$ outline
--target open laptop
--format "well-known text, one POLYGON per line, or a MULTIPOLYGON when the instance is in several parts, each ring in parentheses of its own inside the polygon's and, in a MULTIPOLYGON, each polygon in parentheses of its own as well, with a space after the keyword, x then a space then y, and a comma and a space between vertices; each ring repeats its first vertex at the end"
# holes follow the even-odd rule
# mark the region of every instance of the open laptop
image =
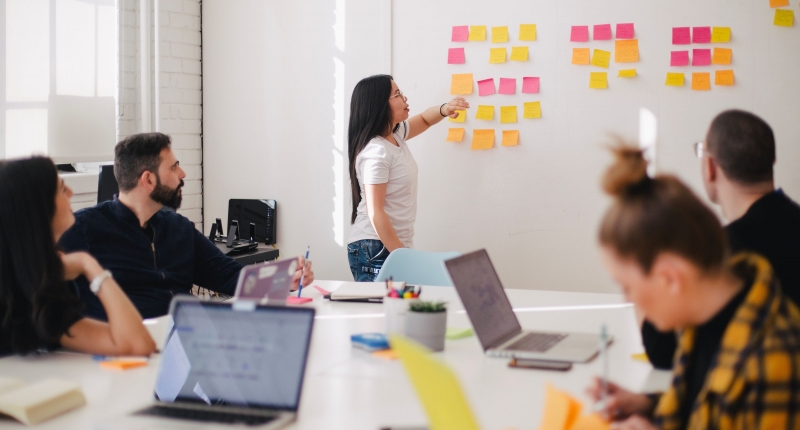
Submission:
POLYGON ((297 269, 298 261, 295 257, 284 260, 253 264, 243 267, 240 272, 234 296, 235 300, 251 300, 263 304, 267 303, 276 304, 285 304, 292 285, 292 278, 297 269))
POLYGON ((155 389, 155 402, 146 408, 115 422, 113 428, 151 428, 165 426, 182 428, 180 420, 185 420, 188 428, 219 428, 225 425, 246 425, 271 430, 280 428, 296 420, 315 314, 314 308, 274 306, 258 306, 253 302, 202 302, 190 297, 175 297, 169 310, 174 322, 162 354, 155 389))
POLYGON ((485 353, 490 356, 524 358, 561 361, 584 362, 591 360, 599 351, 599 336, 595 334, 563 333, 523 331, 485 249, 467 254, 444 262, 445 266, 465 308, 485 353))

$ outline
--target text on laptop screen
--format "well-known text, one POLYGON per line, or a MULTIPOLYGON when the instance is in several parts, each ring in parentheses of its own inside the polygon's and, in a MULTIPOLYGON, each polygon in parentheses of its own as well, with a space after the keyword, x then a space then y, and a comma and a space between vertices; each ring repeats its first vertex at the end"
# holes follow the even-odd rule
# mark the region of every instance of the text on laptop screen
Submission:
POLYGON ((447 268, 454 285, 466 310, 478 337, 484 349, 497 346, 501 342, 520 332, 521 328, 494 268, 485 250, 481 250, 444 262, 447 268))
POLYGON ((311 310, 276 307, 258 307, 249 311, 234 310, 230 305, 193 302, 178 302, 173 313, 174 325, 161 357, 161 366, 156 384, 156 399, 168 402, 180 401, 201 402, 209 404, 296 410, 298 405, 314 316, 311 310))

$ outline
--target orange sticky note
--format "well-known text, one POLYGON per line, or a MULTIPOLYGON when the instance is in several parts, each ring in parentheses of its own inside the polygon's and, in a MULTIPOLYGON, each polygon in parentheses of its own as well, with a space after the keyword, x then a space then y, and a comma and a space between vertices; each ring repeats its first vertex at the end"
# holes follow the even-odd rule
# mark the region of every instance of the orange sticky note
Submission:
POLYGON ((692 82, 691 89, 701 91, 710 90, 710 73, 706 72, 702 72, 698 73, 692 73, 692 82))
POLYGON ((715 85, 722 86, 730 86, 734 85, 734 70, 716 70, 715 73, 715 85))
POLYGON ((490 149, 494 146, 495 130, 493 129, 474 129, 473 132, 472 144, 471 149, 474 150, 490 149))
POLYGON ((607 72, 590 72, 590 82, 589 87, 592 89, 607 89, 608 85, 607 82, 607 72))
POLYGON ((473 74, 453 74, 452 76, 450 93, 452 94, 465 95, 472 94, 473 90, 473 74))
POLYGON ((590 48, 573 48, 572 64, 581 65, 586 65, 590 64, 590 48))
POLYGON ((517 146, 519 139, 519 130, 503 130, 502 135, 502 141, 501 146, 517 146))
POLYGON ((581 403, 576 400, 567 393, 558 390, 548 384, 546 388, 546 394, 544 412, 541 424, 539 430, 559 430, 570 429, 577 419, 582 408, 581 403))
POLYGON ((732 53, 732 49, 726 48, 714 48, 712 58, 712 64, 727 65, 731 63, 732 53))
POLYGON ((461 142, 463 139, 464 134, 465 130, 464 128, 449 128, 446 140, 448 142, 461 142))
POLYGON ((592 413, 578 417, 572 425, 568 430, 603 430, 611 428, 609 423, 603 419, 597 414, 592 413))
POLYGON ((785 6, 789 6, 789 0, 770 0, 770 7, 773 8, 781 7, 785 6))
POLYGON ((638 62, 639 58, 638 39, 631 39, 627 40, 615 40, 615 62, 621 63, 634 62, 638 62))
POLYGON ((398 357, 394 350, 390 349, 386 349, 384 350, 380 350, 372 352, 371 355, 377 358, 383 359, 386 360, 394 360, 398 358, 398 357))
POLYGON ((144 360, 111 360, 107 361, 103 361, 99 364, 101 368, 116 370, 126 370, 139 367, 147 366, 148 362, 144 360))
POLYGON ((670 86, 683 86, 684 82, 684 73, 669 73, 668 71, 667 75, 665 85, 670 86))

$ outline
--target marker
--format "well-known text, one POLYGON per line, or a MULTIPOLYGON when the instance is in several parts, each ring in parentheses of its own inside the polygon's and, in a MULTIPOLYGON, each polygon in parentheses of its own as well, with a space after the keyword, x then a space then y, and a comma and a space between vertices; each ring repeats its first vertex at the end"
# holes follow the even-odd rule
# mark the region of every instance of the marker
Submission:
MULTIPOLYGON (((303 283, 304 267, 301 270, 301 277, 299 282, 299 286, 297 295, 298 299, 301 295, 303 287, 303 283)), ((308 246, 305 255, 305 262, 307 262, 309 257, 310 250, 310 246, 308 246)))

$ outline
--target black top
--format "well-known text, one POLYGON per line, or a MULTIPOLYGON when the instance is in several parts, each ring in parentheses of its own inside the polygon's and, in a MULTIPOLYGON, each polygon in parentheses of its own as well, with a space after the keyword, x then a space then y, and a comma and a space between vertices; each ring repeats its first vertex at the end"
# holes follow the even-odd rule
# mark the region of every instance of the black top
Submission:
MULTIPOLYGON (((745 214, 725 227, 731 253, 734 254, 743 251, 751 251, 766 257, 773 267, 776 276, 784 293, 800 306, 800 206, 789 198, 782 190, 778 189, 754 202, 745 214)), ((649 322, 645 321, 642 327, 642 337, 645 350, 653 366, 660 369, 671 369, 675 352, 677 348, 676 336, 673 332, 661 333, 649 322)))

